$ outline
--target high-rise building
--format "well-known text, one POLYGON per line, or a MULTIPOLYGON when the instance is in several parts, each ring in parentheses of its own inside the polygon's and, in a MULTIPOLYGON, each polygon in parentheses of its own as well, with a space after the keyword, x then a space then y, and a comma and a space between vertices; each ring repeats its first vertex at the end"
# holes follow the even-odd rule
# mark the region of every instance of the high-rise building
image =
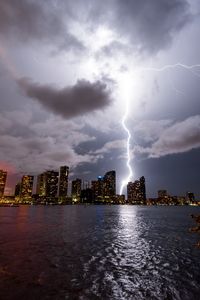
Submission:
POLYGON ((4 192, 6 183, 7 176, 7 172, 3 170, 0 170, 0 197, 3 197, 4 196, 4 192))
POLYGON ((48 197, 53 198, 57 196, 58 190, 58 182, 59 174, 57 171, 51 170, 49 170, 39 175, 38 176, 37 178, 36 193, 37 194, 42 197, 48 197))
POLYGON ((98 196, 98 181, 97 180, 93 180, 92 182, 91 180, 91 189, 93 193, 95 200, 98 196))
POLYGON ((103 192, 104 196, 112 196, 116 195, 116 172, 113 170, 108 172, 104 175, 103 182, 104 180, 103 188, 103 192))
POLYGON ((43 173, 37 176, 36 194, 38 194, 40 196, 45 196, 46 194, 46 173, 43 173))
POLYGON ((102 177, 103 176, 98 176, 97 180, 91 182, 91 189, 92 189, 95 200, 99 200, 108 201, 112 199, 110 198, 116 195, 116 172, 113 170, 108 172, 102 177))
POLYGON ((68 191, 68 183, 69 171, 69 167, 67 166, 61 166, 60 169, 59 187, 59 197, 67 197, 68 191))
POLYGON ((15 196, 17 196, 15 197, 20 196, 21 188, 21 182, 20 182, 16 184, 15 187, 15 196))
POLYGON ((141 197, 142 198, 143 204, 146 204, 146 192, 145 177, 143 176, 139 179, 140 183, 140 187, 141 197))
POLYGON ((93 203, 95 199, 94 200, 94 195, 92 190, 91 188, 88 188, 81 190, 80 201, 83 203, 93 203))
POLYGON ((97 199, 101 200, 99 199, 103 198, 103 197, 104 181, 102 176, 98 176, 97 180, 91 182, 91 187, 94 197, 97 201, 97 199))
POLYGON ((143 176, 138 180, 137 180, 134 182, 129 182, 127 186, 127 195, 128 201, 129 203, 138 204, 146 204, 146 192, 145 183, 145 179, 143 176))
POLYGON ((187 192, 186 197, 188 202, 191 203, 195 201, 195 197, 193 192, 187 192))
POLYGON ((76 200, 80 200, 81 191, 81 187, 82 183, 81 179, 77 178, 77 179, 72 181, 71 194, 73 200, 76 199, 76 200))
POLYGON ((27 199, 27 200, 31 198, 32 194, 33 186, 34 176, 28 175, 24 175, 22 178, 21 184, 21 188, 20 197, 25 200, 27 199))
POLYGON ((58 190, 58 184, 59 172, 52 170, 48 170, 50 171, 46 171, 44 176, 45 186, 45 196, 54 198, 55 197, 57 196, 58 190))

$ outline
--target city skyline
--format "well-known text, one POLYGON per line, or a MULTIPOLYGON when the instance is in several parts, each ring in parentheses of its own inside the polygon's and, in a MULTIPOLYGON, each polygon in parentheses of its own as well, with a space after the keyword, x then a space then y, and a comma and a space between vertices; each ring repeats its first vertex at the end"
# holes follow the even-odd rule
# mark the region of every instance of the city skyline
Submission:
MULTIPOLYGON (((0 187, 1 197, 5 196, 26 197, 31 198, 35 195, 39 195, 40 197, 61 198, 71 197, 72 199, 80 198, 82 191, 90 189, 94 192, 94 197, 97 198, 100 196, 112 197, 120 194, 117 191, 117 175, 115 170, 108 171, 103 175, 99 175, 89 181, 82 178, 70 178, 70 171, 69 166, 59 166, 60 171, 52 170, 47 170, 40 174, 34 176, 32 175, 23 175, 13 188, 13 192, 8 195, 5 191, 8 173, 4 170, 0 170, 0 187), (62 185, 64 179, 64 189, 62 185), (62 186, 62 194, 60 191, 62 186)), ((199 195, 190 190, 186 190, 181 193, 176 195, 161 187, 156 191, 154 191, 153 198, 148 193, 146 186, 146 178, 143 176, 138 179, 128 182, 125 188, 125 193, 120 195, 125 197, 129 203, 138 204, 146 203, 147 199, 151 199, 161 198, 176 197, 187 198, 193 201, 200 199, 199 195), (136 199, 133 201, 130 199, 136 199)))
POLYGON ((53 1, 25 0, 21 1, 1 0, 0 5, 0 87, 1 93, 0 102, 1 106, 0 119, 0 168, 8 171, 6 192, 12 192, 11 189, 23 174, 41 174, 45 170, 54 170, 59 165, 69 165, 73 178, 80 177, 88 181, 107 170, 116 170, 118 194, 123 182, 134 181, 143 176, 148 179, 146 188, 152 197, 159 188, 167 189, 173 194, 181 194, 183 189, 190 190, 199 196, 199 169, 198 165, 200 153, 200 107, 199 103, 200 85, 200 42, 198 38, 200 23, 200 5, 198 0, 157 0, 131 1, 109 0, 105 2, 88 0, 66 1, 53 1))

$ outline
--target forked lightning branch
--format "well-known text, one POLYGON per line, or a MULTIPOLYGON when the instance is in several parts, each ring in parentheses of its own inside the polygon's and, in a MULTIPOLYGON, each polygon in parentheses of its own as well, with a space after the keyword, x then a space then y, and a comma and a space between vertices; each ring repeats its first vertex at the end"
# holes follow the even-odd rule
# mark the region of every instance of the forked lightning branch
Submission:
MULTIPOLYGON (((125 111, 121 121, 122 126, 127 135, 126 146, 126 156, 127 158, 126 165, 128 169, 128 174, 126 178, 122 180, 121 186, 120 189, 120 195, 124 194, 123 193, 124 188, 132 178, 133 176, 133 172, 131 164, 131 158, 130 151, 131 153, 130 145, 131 137, 131 133, 128 127, 127 122, 128 117, 131 103, 130 104, 130 100, 127 96, 127 98, 125 98, 125 111)), ((195 71, 195 70, 200 68, 200 64, 189 65, 180 63, 175 63, 177 64, 169 64, 159 68, 151 67, 147 67, 141 68, 137 71, 136 72, 140 71, 159 72, 163 72, 167 70, 178 68, 181 68, 186 70, 190 72, 194 75, 198 77, 200 77, 200 73, 195 71)))

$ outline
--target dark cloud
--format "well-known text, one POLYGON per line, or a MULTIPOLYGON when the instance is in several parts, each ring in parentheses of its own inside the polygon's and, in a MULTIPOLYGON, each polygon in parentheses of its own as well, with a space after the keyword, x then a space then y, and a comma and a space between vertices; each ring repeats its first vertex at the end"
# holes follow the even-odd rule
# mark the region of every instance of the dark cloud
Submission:
MULTIPOLYGON (((140 53, 143 51, 149 53, 155 53, 169 45, 173 38, 175 33, 179 31, 191 20, 192 16, 190 12, 190 6, 186 0, 172 0, 174 1, 166 0, 145 0, 141 1, 129 0, 112 0, 104 2, 92 4, 93 1, 89 0, 91 7, 89 14, 92 26, 101 26, 103 23, 116 32, 120 38, 128 38, 130 43, 135 51, 140 53)), ((105 50, 111 52, 111 47, 116 48, 116 43, 112 43, 105 50)))
POLYGON ((105 108, 111 103, 111 99, 110 92, 105 83, 98 81, 91 83, 85 80, 80 80, 73 86, 65 87, 67 88, 58 89, 49 85, 42 85, 35 83, 30 80, 23 78, 18 81, 19 85, 28 97, 35 99, 40 103, 46 108, 56 114, 60 115, 65 118, 71 118, 83 115, 90 112, 105 108))
MULTIPOLYGON (((97 2, 92 0, 78 1, 59 1, 56 5, 54 1, 37 1, 23 0, 19 1, 5 0, 0 0, 0 34, 11 34, 12 37, 22 39, 26 41, 35 39, 48 42, 52 45, 56 42, 56 46, 60 50, 72 49, 85 50, 84 46, 78 38, 72 34, 72 23, 77 22, 88 28, 90 27, 92 31, 101 26, 106 26, 116 32, 120 39, 126 37, 128 37, 130 43, 137 52, 145 51, 149 53, 155 53, 169 45, 175 33, 183 28, 191 18, 190 8, 187 0, 175 0, 171 1, 167 0, 145 0, 141 1, 125 0, 113 0, 97 2)), ((124 46, 117 41, 113 41, 104 50, 105 54, 118 50, 124 51, 124 46)))
POLYGON ((152 0, 134 1, 130 0, 122 1, 118 0, 116 8, 116 19, 114 20, 119 31, 124 34, 128 33, 132 42, 136 46, 138 50, 144 50, 148 52, 156 52, 161 49, 165 48, 171 41, 175 32, 179 31, 190 19, 191 17, 189 10, 189 6, 187 0, 175 0, 171 1, 167 0, 152 0))
POLYGON ((45 19, 46 15, 45 11, 42 6, 35 2, 24 0, 19 1, 5 0, 0 1, 0 29, 1 33, 7 33, 16 34, 25 39, 34 38, 40 38, 48 34, 49 27, 51 27, 51 33, 55 34, 63 28, 58 18, 53 14, 48 15, 52 18, 45 19))
MULTIPOLYGON (((42 42, 45 42, 50 44, 60 51, 60 50, 73 49, 84 50, 84 46, 82 44, 74 35, 70 33, 63 19, 62 12, 59 8, 54 6, 52 1, 48 1, 48 3, 44 1, 38 1, 22 0, 18 1, 6 0, 0 0, 0 34, 8 38, 8 36, 17 40, 25 42, 29 42, 34 40, 42 42)), ((65 12, 65 17, 67 20, 70 19, 70 14, 67 9, 65 12)))

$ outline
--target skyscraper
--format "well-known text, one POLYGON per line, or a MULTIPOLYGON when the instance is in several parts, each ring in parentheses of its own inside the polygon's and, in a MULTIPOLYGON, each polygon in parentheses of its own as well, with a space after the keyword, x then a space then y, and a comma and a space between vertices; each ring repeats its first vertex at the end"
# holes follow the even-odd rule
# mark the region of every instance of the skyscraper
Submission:
POLYGON ((58 190, 58 182, 59 174, 57 171, 51 170, 49 170, 37 176, 36 194, 37 194, 42 197, 48 197, 53 198, 57 196, 58 190))
POLYGON ((145 179, 143 175, 139 180, 137 180, 134 182, 129 182, 127 186, 127 194, 128 202, 134 204, 146 204, 146 196, 145 179))
POLYGON ((143 204, 146 204, 146 191, 145 178, 146 177, 142 176, 139 181, 140 181, 140 187, 141 199, 143 202, 143 204))
POLYGON ((104 181, 102 176, 98 176, 97 180, 91 182, 91 187, 95 200, 102 200, 103 196, 104 181))
POLYGON ((21 182, 20 182, 16 184, 15 187, 15 196, 17 196, 15 197, 20 196, 21 188, 21 182))
POLYGON ((67 166, 61 166, 60 169, 59 187, 59 197, 67 197, 68 191, 68 181, 69 171, 69 167, 67 166))
POLYGON ((38 194, 40 196, 45 196, 46 194, 46 177, 45 173, 43 173, 37 176, 36 194, 38 194))
POLYGON ((0 197, 3 197, 4 193, 5 187, 7 176, 7 172, 3 170, 0 170, 0 197))
POLYGON ((76 200, 80 200, 81 190, 81 186, 82 182, 80 178, 79 180, 77 177, 77 179, 72 181, 71 195, 73 200, 76 199, 76 200))
POLYGON ((104 189, 103 187, 104 191, 103 192, 104 196, 112 196, 116 195, 116 173, 113 169, 112 171, 110 171, 105 174, 103 179, 104 183, 104 189))
POLYGON ((22 178, 21 184, 21 188, 20 197, 25 200, 27 200, 31 198, 32 194, 33 186, 34 176, 28 175, 24 175, 22 178))
POLYGON ((48 170, 50 171, 46 171, 44 175, 45 189, 45 196, 52 198, 56 197, 57 196, 58 188, 58 182, 59 172, 52 170, 48 170))
POLYGON ((187 192, 186 195, 187 200, 189 204, 195 201, 195 197, 193 192, 187 192))

